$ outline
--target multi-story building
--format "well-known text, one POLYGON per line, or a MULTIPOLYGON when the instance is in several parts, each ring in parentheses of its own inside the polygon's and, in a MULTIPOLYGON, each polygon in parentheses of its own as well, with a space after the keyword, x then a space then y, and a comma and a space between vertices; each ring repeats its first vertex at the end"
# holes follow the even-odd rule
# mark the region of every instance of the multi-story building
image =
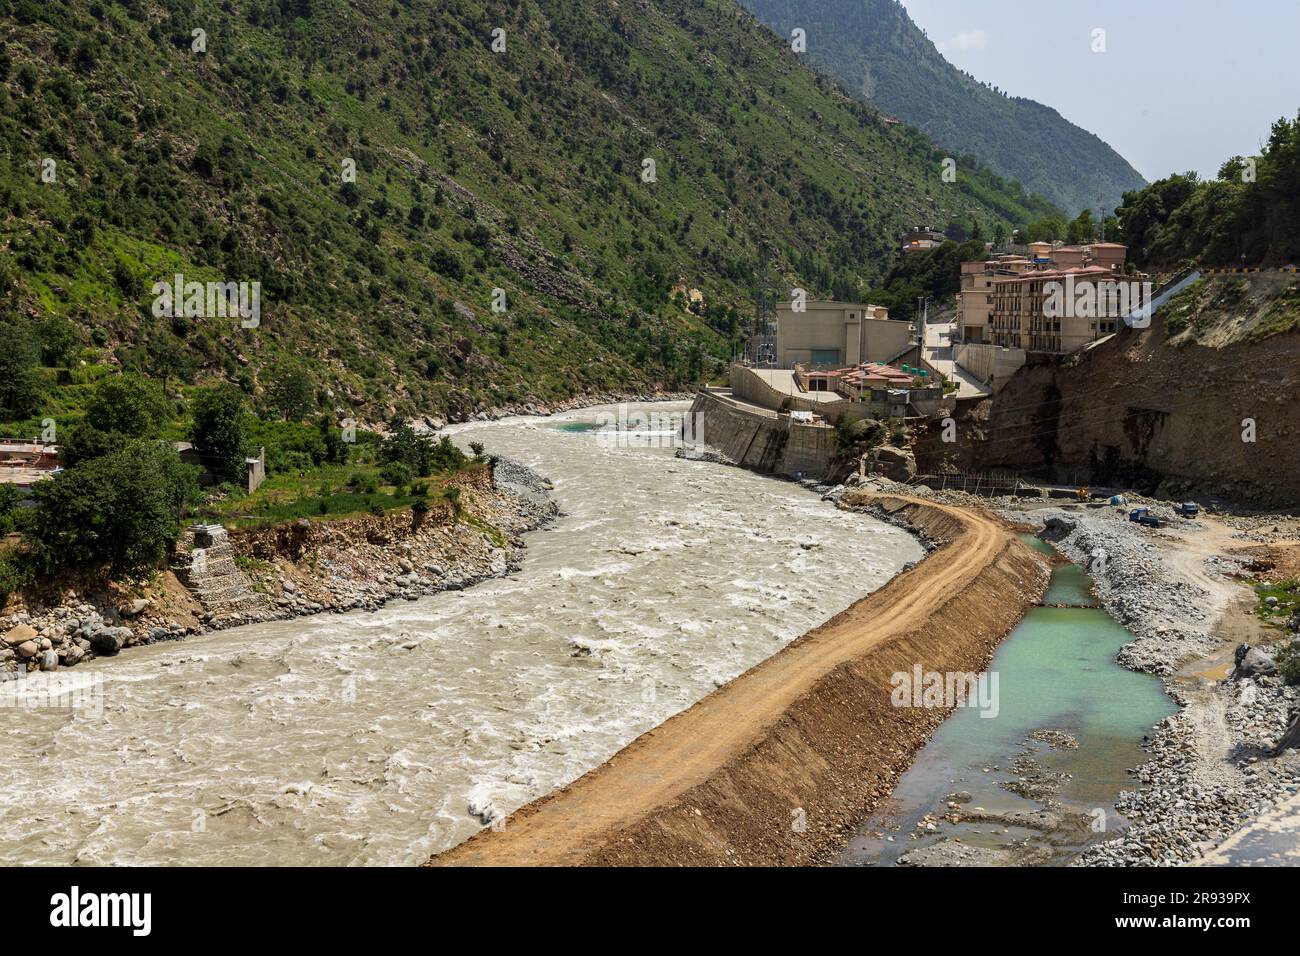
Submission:
POLYGON ((989 318, 992 309, 993 285, 998 279, 1012 278, 1022 273, 1030 267, 1030 260, 1022 256, 1001 256, 982 262, 965 262, 961 264, 960 291, 958 295, 959 304, 958 337, 961 341, 976 343, 988 342, 989 318))
POLYGON ((1124 275, 1100 266, 1051 270, 1030 270, 1017 277, 1001 279, 994 283, 989 327, 991 344, 1034 352, 1065 353, 1072 352, 1103 336, 1116 332, 1128 314, 1143 304, 1144 277, 1124 275))
POLYGON ((1027 244, 1028 256, 1001 256, 982 262, 962 263, 959 320, 959 341, 969 344, 983 343, 1032 351, 1067 353, 1116 330, 1125 316, 1117 313, 1117 304, 1136 303, 1142 277, 1122 275, 1127 247, 1112 242, 1078 246, 1037 242, 1027 244), (1074 308, 1075 285, 1081 290, 1092 285, 1092 294, 1101 293, 1103 299, 1096 310, 1074 308), (1047 308, 1053 290, 1060 299, 1058 308, 1047 308), (1066 304, 1064 284, 1070 282, 1070 301, 1066 304))

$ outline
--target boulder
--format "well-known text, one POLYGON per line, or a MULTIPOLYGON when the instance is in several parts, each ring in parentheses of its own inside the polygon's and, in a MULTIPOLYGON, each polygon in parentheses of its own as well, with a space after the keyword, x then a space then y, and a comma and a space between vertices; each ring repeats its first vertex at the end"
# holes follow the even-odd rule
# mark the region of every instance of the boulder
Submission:
POLYGON ((16 649, 19 657, 23 659, 28 659, 36 655, 40 649, 36 641, 25 641, 18 645, 16 649))
POLYGON ((58 653, 50 648, 41 653, 39 661, 39 668, 43 671, 52 671, 57 669, 59 665, 58 653))
POLYGON ((131 633, 130 629, 122 627, 110 627, 99 629, 90 636, 91 645, 96 654, 105 655, 113 655, 118 653, 131 633))
POLYGON ((118 608, 120 616, 127 618, 133 618, 138 616, 150 607, 150 601, 144 598, 140 598, 125 603, 118 608))
POLYGON ((871 452, 877 464, 876 470, 885 477, 892 481, 899 482, 905 482, 915 477, 917 472, 915 457, 908 451, 889 445, 882 445, 871 452))
POLYGON ((11 647, 21 644, 27 641, 34 640, 38 637, 38 632, 28 624, 19 624, 8 631, 4 636, 4 640, 5 644, 11 647))
POLYGON ((1271 657, 1258 648, 1243 643, 1236 650, 1234 655, 1236 667, 1233 673, 1234 679, 1272 674, 1276 673, 1277 665, 1271 657))
POLYGON ((1043 540, 1055 542, 1064 539, 1076 530, 1076 522, 1068 518, 1054 516, 1047 519, 1043 532, 1039 535, 1043 540))

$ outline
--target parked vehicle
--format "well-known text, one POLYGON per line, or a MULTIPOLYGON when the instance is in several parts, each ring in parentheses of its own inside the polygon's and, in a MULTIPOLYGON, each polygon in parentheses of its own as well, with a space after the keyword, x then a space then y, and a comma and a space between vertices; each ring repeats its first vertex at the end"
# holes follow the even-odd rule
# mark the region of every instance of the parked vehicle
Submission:
POLYGON ((1177 513, 1182 516, 1190 518, 1198 515, 1200 510, 1198 505, 1194 502, 1183 502, 1177 509, 1177 513))
POLYGON ((1164 526, 1163 520, 1151 514, 1148 508, 1143 507, 1131 510, 1129 514, 1129 521, 1138 523, 1146 527, 1159 528, 1164 526))

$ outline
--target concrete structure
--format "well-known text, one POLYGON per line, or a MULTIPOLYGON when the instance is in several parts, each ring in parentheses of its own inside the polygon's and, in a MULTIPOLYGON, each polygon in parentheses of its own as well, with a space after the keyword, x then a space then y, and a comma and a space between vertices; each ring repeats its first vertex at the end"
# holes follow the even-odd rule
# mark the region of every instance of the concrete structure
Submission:
POLYGON ((935 368, 939 375, 957 385, 956 399, 973 399, 987 396, 991 391, 991 387, 985 385, 984 380, 956 363, 956 322, 926 323, 924 331, 925 338, 923 356, 921 363, 922 368, 935 368))
POLYGON ((777 326, 776 362, 779 367, 788 369, 798 365, 810 368, 831 369, 872 361, 885 363, 906 346, 912 334, 910 323, 889 319, 887 308, 863 303, 847 303, 824 300, 808 300, 804 311, 795 311, 789 302, 779 303, 775 309, 777 326))
POLYGON ((799 477, 826 478, 836 454, 835 429, 822 421, 799 421, 789 414, 782 414, 741 401, 721 391, 706 390, 698 393, 690 413, 693 420, 697 414, 703 417, 705 434, 709 436, 709 444, 738 464, 761 472, 799 477))
POLYGON ((249 457, 245 459, 247 471, 246 477, 248 493, 253 493, 266 479, 265 450, 262 446, 257 457, 249 457))
POLYGON ((0 439, 0 484, 8 484, 27 489, 33 484, 59 471, 57 446, 37 440, 9 439, 0 439))
POLYGON ((982 383, 986 384, 991 391, 996 392, 1027 362, 1027 352, 1022 348, 1007 348, 985 343, 961 343, 955 346, 955 361, 959 368, 982 383))

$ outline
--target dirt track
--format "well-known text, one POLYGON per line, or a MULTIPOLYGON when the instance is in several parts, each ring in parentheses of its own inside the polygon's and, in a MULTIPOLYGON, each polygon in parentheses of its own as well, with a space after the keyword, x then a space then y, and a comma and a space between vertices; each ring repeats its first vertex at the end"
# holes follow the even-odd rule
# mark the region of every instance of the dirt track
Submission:
POLYGON ((947 713, 888 707, 888 675, 920 661, 932 669, 981 669, 995 646, 1047 583, 1045 563, 988 515, 926 502, 858 496, 857 503, 905 510, 934 537, 947 542, 917 566, 632 743, 605 763, 565 788, 519 809, 498 833, 488 830, 431 860, 434 865, 536 865, 807 862, 889 790, 918 747, 947 713), (809 819, 806 827, 791 838, 790 814, 800 807, 809 819))

